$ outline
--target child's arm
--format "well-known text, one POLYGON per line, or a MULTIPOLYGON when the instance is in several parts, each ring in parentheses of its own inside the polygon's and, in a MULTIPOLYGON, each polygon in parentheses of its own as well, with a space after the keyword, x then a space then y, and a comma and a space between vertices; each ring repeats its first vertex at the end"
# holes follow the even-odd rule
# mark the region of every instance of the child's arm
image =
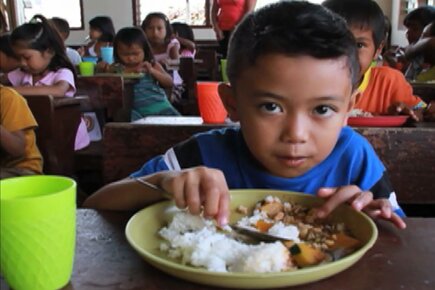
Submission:
POLYGON ((217 0, 213 0, 212 6, 211 10, 210 15, 212 26, 215 32, 216 37, 218 41, 224 39, 223 32, 218 25, 217 14, 218 16, 219 6, 217 2, 218 2, 217 0))
POLYGON ((179 52, 180 46, 178 42, 177 45, 173 45, 170 49, 169 51, 169 55, 170 59, 177 60, 178 60, 180 56, 179 57, 179 52))
MULTIPOLYGON (((199 214, 203 206, 204 216, 214 217, 221 226, 227 224, 229 215, 229 191, 223 173, 219 170, 203 167, 195 167, 179 171, 164 171, 142 177, 141 178, 159 187, 173 195, 177 207, 182 208, 188 208, 192 214, 199 214)), ((105 186, 85 200, 83 206, 100 209, 121 210, 128 210, 139 209, 149 204, 164 198, 161 194, 145 186, 133 179, 125 179, 105 186)))
POLYGON ((14 89, 22 95, 30 96, 35 95, 51 95, 55 97, 64 97, 70 87, 70 84, 66 81, 58 81, 58 82, 50 86, 17 86, 13 87, 14 89))
POLYGON ((1 124, 0 126, 0 140, 1 148, 5 150, 8 154, 14 157, 18 157, 22 156, 25 152, 25 148, 26 144, 24 132, 21 130, 10 132, 5 128, 1 124))
POLYGON ((173 86, 173 80, 170 74, 167 73, 164 69, 160 63, 156 62, 152 64, 149 62, 144 62, 143 65, 145 70, 153 76, 159 83, 163 88, 172 88, 173 86))
POLYGON ((402 229, 406 228, 405 222, 393 211, 392 206, 388 199, 384 198, 373 200, 373 193, 369 191, 362 191, 357 185, 349 185, 336 188, 320 188, 317 194, 318 196, 326 199, 326 201, 317 211, 318 218, 323 218, 330 214, 331 212, 341 204, 348 203, 357 211, 364 210, 367 214, 373 218, 379 218, 390 221, 399 228, 402 229))
POLYGON ((178 36, 176 36, 177 39, 180 43, 180 45, 186 47, 186 49, 187 49, 193 53, 194 52, 196 47, 195 42, 192 41, 188 39, 178 36))

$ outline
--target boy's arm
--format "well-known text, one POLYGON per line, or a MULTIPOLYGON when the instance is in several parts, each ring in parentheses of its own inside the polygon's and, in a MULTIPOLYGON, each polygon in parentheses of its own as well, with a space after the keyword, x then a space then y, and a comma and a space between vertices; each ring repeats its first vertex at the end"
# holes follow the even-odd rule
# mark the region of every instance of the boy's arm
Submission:
POLYGON ((58 81, 58 82, 50 86, 19 86, 13 87, 16 91, 22 95, 28 96, 37 95, 51 95, 55 97, 64 97, 66 93, 70 88, 70 84, 66 81, 58 81))
POLYGON ((1 148, 2 148, 10 155, 14 157, 18 157, 22 156, 25 152, 26 141, 25 140, 25 135, 23 131, 21 130, 10 132, 5 128, 1 124, 0 127, 0 138, 1 148))
MULTIPOLYGON (((122 180, 106 185, 93 194, 84 201, 83 206, 84 207, 107 210, 136 210, 163 199, 163 196, 156 191, 145 187, 133 178, 127 178, 122 180)), ((162 173, 151 174, 140 178, 154 184, 159 184, 162 173)))
MULTIPOLYGON (((202 210, 205 217, 211 217, 216 219, 219 225, 226 225, 229 217, 229 191, 223 173, 219 170, 200 166, 177 171, 163 171, 149 175, 140 178, 156 186, 173 195, 176 206, 183 209, 188 208, 189 212, 193 214, 200 214, 202 210)), ((105 186, 85 200, 83 206, 100 209, 117 210, 133 210, 142 208, 147 205, 157 201, 163 199, 163 194, 143 185, 134 179, 125 179, 105 186)))

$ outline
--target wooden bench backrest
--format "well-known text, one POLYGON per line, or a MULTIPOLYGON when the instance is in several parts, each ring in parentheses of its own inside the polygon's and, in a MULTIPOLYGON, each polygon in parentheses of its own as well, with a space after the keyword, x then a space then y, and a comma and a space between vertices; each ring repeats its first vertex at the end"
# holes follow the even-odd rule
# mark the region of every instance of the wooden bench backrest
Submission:
POLYGON ((74 164, 73 159, 75 138, 80 121, 81 116, 80 107, 80 101, 69 97, 64 98, 54 97, 47 95, 42 95, 38 96, 25 96, 26 100, 39 126, 36 131, 37 145, 44 159, 44 173, 50 174, 73 176, 74 164))
MULTIPOLYGON (((435 204, 435 130, 430 128, 365 128, 367 129, 356 129, 367 138, 373 146, 388 170, 390 178, 401 203, 430 203, 435 204)), ((106 183, 124 178, 134 171, 139 169, 146 161, 155 156, 163 153, 173 145, 188 138, 192 135, 219 126, 191 126, 149 125, 118 123, 110 123, 104 128, 103 161, 103 176, 106 183)))

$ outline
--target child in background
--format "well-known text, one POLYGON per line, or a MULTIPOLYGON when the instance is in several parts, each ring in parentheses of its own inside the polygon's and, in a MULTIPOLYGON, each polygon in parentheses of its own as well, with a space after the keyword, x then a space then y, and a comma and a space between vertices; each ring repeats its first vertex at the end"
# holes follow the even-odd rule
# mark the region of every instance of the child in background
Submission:
MULTIPOLYGON (((65 19, 57 17, 53 17, 51 20, 56 28, 59 32, 62 39, 65 45, 66 40, 69 36, 70 32, 70 28, 69 24, 65 19)), ((81 61, 81 57, 79 53, 76 50, 69 47, 66 47, 66 54, 70 60, 73 65, 75 66, 79 65, 81 61)))
MULTIPOLYGON (((410 80, 414 80, 418 74, 422 71, 424 64, 425 60, 423 55, 418 52, 418 47, 416 52, 415 46, 421 38, 424 28, 432 22, 435 21, 435 7, 431 6, 422 6, 412 11, 406 16, 404 20, 404 24, 407 28, 406 35, 409 43, 408 47, 405 48, 404 55, 408 64, 406 69, 405 74, 406 79, 410 80)), ((434 54, 433 49, 429 54, 434 54)))
POLYGON ((385 35, 385 21, 383 12, 376 2, 372 0, 326 0, 322 4, 345 19, 357 42, 359 63, 360 65, 360 79, 359 94, 356 98, 354 108, 377 115, 383 115, 390 114, 394 115, 401 114, 410 115, 414 120, 418 121, 422 118, 420 112, 418 114, 413 110, 419 110, 427 106, 419 97, 413 95, 413 90, 400 71, 386 66, 378 67, 372 67, 372 61, 376 59, 381 52, 385 35))
POLYGON ((97 16, 89 21, 89 38, 91 41, 86 46, 79 49, 78 51, 81 56, 100 56, 100 51, 101 47, 113 45, 112 44, 115 35, 115 31, 113 23, 111 18, 107 16, 97 16))
POLYGON ((6 83, 7 82, 7 78, 6 74, 11 71, 16 69, 20 66, 20 62, 19 60, 14 53, 11 46, 10 41, 10 34, 5 34, 0 36, 0 72, 2 75, 2 83, 6 83))
MULTIPOLYGON (((155 60, 163 65, 166 69, 174 64, 179 64, 179 56, 180 44, 177 39, 172 37, 172 29, 169 20, 164 13, 149 13, 143 21, 141 26, 151 47, 155 60)), ((183 85, 183 81, 177 69, 172 69, 172 76, 174 85, 170 97, 170 102, 176 103, 180 101, 184 90, 183 85)))
MULTIPOLYGON (((16 56, 20 58, 21 63, 21 67, 13 71, 8 74, 8 80, 12 85, 20 94, 28 96, 35 95, 51 95, 55 97, 73 97, 76 91, 75 84, 75 70, 65 53, 65 46, 57 30, 46 18, 41 15, 35 15, 31 23, 24 24, 16 28, 11 35, 11 45, 16 56)), ((75 142, 75 149, 78 150, 88 146, 90 141, 83 119, 79 126, 75 142)))
POLYGON ((420 66, 416 73, 415 79, 419 81, 428 81, 435 80, 435 20, 428 24, 423 31, 420 38, 417 42, 412 45, 408 46, 405 52, 405 55, 410 58, 419 58, 421 62, 420 66))
POLYGON ((0 179, 12 177, 38 174, 42 174, 42 157, 37 147, 34 129, 38 126, 24 98, 11 88, 0 85, 0 161, 0 179))
POLYGON ((195 43, 193 31, 189 25, 184 23, 179 22, 175 22, 171 24, 175 38, 179 41, 180 45, 179 55, 182 57, 187 57, 194 58, 195 54, 195 43))
POLYGON ((114 54, 115 64, 106 68, 110 71, 116 70, 120 63, 122 72, 127 73, 144 73, 144 75, 134 87, 134 98, 131 116, 132 121, 151 115, 179 115, 176 109, 174 109, 168 100, 163 88, 171 89, 173 84, 172 78, 154 58, 149 44, 143 31, 139 28, 132 27, 122 29, 116 34, 114 42, 114 54))
POLYGON ((229 189, 248 188, 265 188, 295 191, 318 195, 327 201, 317 209, 317 216, 322 219, 342 203, 349 203, 355 210, 363 210, 373 217, 388 220, 400 228, 405 228, 405 224, 399 215, 404 215, 398 204, 383 165, 366 139, 345 125, 352 106, 359 79, 359 67, 355 42, 343 19, 321 6, 299 1, 280 1, 249 14, 237 27, 230 42, 228 58, 228 74, 230 83, 220 83, 219 93, 232 120, 240 122, 240 128, 229 128, 214 130, 196 135, 168 150, 164 156, 159 156, 149 161, 129 178, 107 185, 88 198, 83 205, 88 207, 123 210, 139 209, 148 204, 163 199, 161 193, 144 186, 138 181, 146 181, 172 194, 178 208, 188 208, 192 214, 199 214, 202 208, 206 217, 215 217, 220 225, 227 224, 229 212, 229 189))

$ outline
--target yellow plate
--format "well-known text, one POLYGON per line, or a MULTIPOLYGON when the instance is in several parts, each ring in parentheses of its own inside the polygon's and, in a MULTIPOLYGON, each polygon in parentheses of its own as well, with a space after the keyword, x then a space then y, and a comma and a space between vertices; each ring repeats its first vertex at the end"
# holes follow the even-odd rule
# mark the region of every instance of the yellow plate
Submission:
MULTIPOLYGON (((190 281, 202 284, 224 287, 257 289, 290 286, 308 283, 320 280, 345 270, 359 260, 374 244, 378 235, 376 226, 372 220, 364 214, 356 211, 345 205, 338 208, 332 215, 333 222, 344 222, 354 236, 363 243, 363 247, 350 255, 337 261, 322 265, 311 267, 289 272, 267 273, 222 273, 210 272, 205 269, 182 264, 178 261, 167 257, 166 253, 159 251, 159 245, 163 241, 158 235, 159 229, 166 225, 165 209, 174 205, 171 201, 164 201, 146 208, 136 213, 129 221, 126 227, 126 237, 132 247, 149 263, 159 269, 171 275, 190 281)), ((291 201, 312 207, 323 203, 320 199, 307 194, 273 190, 257 190, 231 190, 231 223, 243 217, 235 212, 237 206, 242 205, 252 208, 258 201, 269 195, 277 196, 284 201, 291 201)))

